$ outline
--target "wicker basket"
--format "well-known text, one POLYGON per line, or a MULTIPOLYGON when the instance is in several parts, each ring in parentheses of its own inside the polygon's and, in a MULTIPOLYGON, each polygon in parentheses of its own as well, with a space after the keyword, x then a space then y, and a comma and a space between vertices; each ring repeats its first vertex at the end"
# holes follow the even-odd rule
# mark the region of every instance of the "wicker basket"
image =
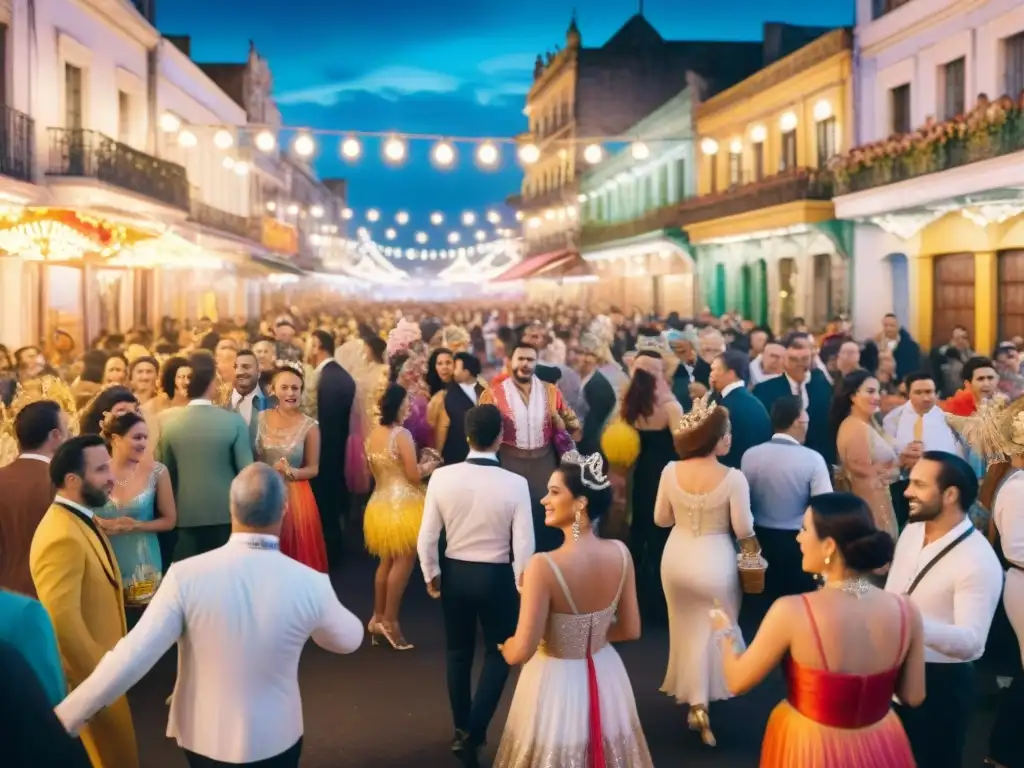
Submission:
POLYGON ((748 555, 740 555, 738 559, 738 566, 742 590, 746 594, 762 594, 765 589, 765 576, 768 564, 759 553, 748 555))

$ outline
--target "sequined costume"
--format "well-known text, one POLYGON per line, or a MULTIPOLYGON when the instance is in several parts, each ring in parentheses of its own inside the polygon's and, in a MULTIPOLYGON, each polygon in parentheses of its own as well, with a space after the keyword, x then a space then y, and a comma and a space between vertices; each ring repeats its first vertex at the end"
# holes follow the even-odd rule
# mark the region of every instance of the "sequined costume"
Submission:
POLYGON ((614 620, 628 569, 626 548, 622 546, 622 575, 615 599, 607 608, 591 613, 579 613, 564 577, 552 558, 544 555, 573 613, 550 613, 540 648, 522 668, 494 764, 495 768, 648 768, 653 764, 639 720, 630 680, 617 651, 609 644, 607 635, 614 620))
POLYGON ((52 400, 58 403, 68 417, 71 434, 78 434, 78 409, 76 399, 71 390, 61 379, 53 376, 43 376, 18 387, 9 407, 4 407, 0 402, 0 467, 6 466, 14 461, 20 453, 14 430, 14 420, 22 408, 31 403, 43 400, 52 400))
POLYGON ((421 485, 411 483, 406 476, 403 464, 397 450, 397 438, 403 432, 409 432, 402 427, 396 427, 390 433, 387 450, 372 453, 367 445, 367 458, 377 486, 368 500, 364 515, 364 539, 367 550, 378 557, 398 557, 415 552, 424 505, 425 491, 421 485))

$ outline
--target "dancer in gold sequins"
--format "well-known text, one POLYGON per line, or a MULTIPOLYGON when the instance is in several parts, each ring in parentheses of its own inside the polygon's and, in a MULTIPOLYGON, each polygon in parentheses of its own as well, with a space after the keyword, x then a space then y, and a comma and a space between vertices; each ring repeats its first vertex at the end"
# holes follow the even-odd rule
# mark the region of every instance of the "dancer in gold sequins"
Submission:
POLYGON ((374 582, 374 614, 367 626, 375 645, 382 636, 395 650, 407 650, 413 647, 402 635, 399 623, 401 603, 416 557, 416 545, 423 512, 425 493, 422 482, 439 465, 435 454, 426 451, 424 460, 417 464, 417 447, 409 431, 401 426, 408 416, 409 400, 407 391, 396 383, 387 387, 379 403, 380 419, 367 438, 366 453, 377 486, 367 503, 364 518, 364 537, 367 550, 380 559, 374 582))

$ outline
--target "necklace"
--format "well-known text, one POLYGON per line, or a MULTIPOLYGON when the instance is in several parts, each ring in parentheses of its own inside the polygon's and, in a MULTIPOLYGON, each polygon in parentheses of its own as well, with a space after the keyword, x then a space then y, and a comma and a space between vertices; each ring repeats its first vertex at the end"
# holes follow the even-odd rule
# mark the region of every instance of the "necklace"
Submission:
POLYGON ((116 479, 115 482, 116 485, 123 488, 128 486, 133 479, 139 464, 135 464, 128 474, 124 479, 116 479))
POLYGON ((863 577, 854 577, 835 582, 824 582, 827 588, 837 589, 858 599, 862 597, 868 592, 872 585, 870 581, 863 577))

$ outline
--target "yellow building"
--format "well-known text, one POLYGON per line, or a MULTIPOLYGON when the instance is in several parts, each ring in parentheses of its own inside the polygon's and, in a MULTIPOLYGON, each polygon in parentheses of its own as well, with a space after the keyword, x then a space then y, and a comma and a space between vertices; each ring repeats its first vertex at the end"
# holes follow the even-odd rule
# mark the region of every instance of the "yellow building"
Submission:
POLYGON ((852 146, 852 35, 840 28, 826 34, 699 105, 695 114, 698 154, 698 196, 683 203, 680 222, 694 247, 704 302, 715 315, 736 309, 748 318, 781 330, 799 316, 813 327, 823 326, 832 316, 848 311, 847 264, 850 254, 850 227, 835 220, 830 184, 822 174, 831 158, 852 146))

